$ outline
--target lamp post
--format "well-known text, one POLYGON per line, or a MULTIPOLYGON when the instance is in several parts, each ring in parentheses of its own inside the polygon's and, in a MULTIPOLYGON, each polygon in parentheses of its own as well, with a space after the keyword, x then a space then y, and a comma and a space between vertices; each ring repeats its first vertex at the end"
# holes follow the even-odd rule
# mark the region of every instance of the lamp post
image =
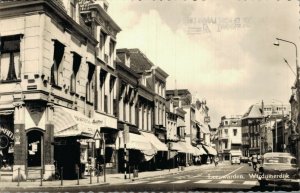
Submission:
MULTIPOLYGON (((296 89, 296 95, 297 101, 299 101, 300 97, 299 96, 299 73, 298 56, 297 46, 294 42, 286 40, 280 38, 276 38, 277 42, 273 44, 276 46, 277 46, 281 45, 279 43, 280 41, 285 42, 291 44, 295 47, 296 65, 296 81, 295 85, 296 89)), ((297 110, 298 110, 297 121, 296 129, 294 131, 291 135, 292 136, 290 137, 296 141, 300 140, 299 139, 299 135, 298 133, 299 129, 300 113, 300 105, 298 102, 297 110)), ((300 158, 299 151, 299 143, 297 142, 296 144, 298 163, 298 167, 300 164, 300 163, 299 156, 300 158)))

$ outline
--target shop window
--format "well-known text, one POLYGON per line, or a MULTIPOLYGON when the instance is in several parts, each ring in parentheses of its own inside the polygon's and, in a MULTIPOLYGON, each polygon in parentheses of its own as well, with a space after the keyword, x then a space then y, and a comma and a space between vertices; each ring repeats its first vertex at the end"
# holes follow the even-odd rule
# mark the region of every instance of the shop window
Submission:
POLYGON ((88 63, 88 73, 86 89, 86 99, 88 102, 92 102, 93 95, 94 85, 94 81, 93 81, 94 79, 95 65, 91 64, 93 63, 88 63))
POLYGON ((77 80, 78 78, 77 77, 81 62, 81 56, 74 52, 73 53, 73 65, 72 72, 70 80, 71 93, 76 93, 77 91, 77 86, 78 80, 77 80))
POLYGON ((0 59, 0 79, 3 83, 4 82, 16 81, 21 79, 21 72, 20 51, 20 35, 16 35, 12 36, 9 36, 1 37, 0 48, 0 54, 1 52, 0 59))
POLYGON ((51 69, 51 85, 59 85, 60 78, 62 78, 62 73, 63 65, 60 63, 62 63, 62 59, 64 55, 65 46, 63 44, 56 40, 54 40, 54 50, 53 63, 51 69))

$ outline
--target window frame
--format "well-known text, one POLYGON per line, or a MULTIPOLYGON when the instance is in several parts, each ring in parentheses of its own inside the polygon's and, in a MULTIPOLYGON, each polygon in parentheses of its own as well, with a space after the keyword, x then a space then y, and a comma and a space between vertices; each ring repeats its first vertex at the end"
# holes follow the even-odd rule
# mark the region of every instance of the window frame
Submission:
POLYGON ((23 34, 13 34, 15 35, 0 36, 0 72, 2 68, 1 66, 1 62, 2 54, 9 54, 9 59, 7 76, 5 80, 3 80, 0 74, 0 83, 19 82, 21 81, 22 66, 21 59, 21 44, 23 36, 23 34), (10 50, 4 50, 5 43, 4 42, 7 41, 17 41, 17 48, 10 50), (17 53, 19 56, 18 63, 19 64, 15 65, 15 55, 17 53), (14 57, 13 59, 13 63, 14 65, 11 66, 11 58, 14 57), (12 70, 13 70, 12 74, 8 73, 12 70), (10 76, 14 76, 13 78, 9 78, 10 76), (17 73, 16 68, 17 66, 18 71, 17 73))

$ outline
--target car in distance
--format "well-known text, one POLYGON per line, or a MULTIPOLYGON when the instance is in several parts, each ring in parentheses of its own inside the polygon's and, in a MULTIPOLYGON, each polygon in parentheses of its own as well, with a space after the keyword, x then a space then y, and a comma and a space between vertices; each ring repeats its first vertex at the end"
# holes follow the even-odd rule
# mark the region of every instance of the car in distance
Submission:
POLYGON ((300 171, 297 165, 297 163, 296 158, 289 153, 277 152, 273 152, 271 153, 267 153, 263 155, 261 165, 259 169, 258 180, 261 187, 263 187, 269 184, 282 185, 289 185, 293 186, 296 190, 299 190, 300 180, 300 171))
POLYGON ((232 156, 231 158, 231 162, 232 166, 234 164, 240 164, 241 163, 240 158, 240 156, 232 156))

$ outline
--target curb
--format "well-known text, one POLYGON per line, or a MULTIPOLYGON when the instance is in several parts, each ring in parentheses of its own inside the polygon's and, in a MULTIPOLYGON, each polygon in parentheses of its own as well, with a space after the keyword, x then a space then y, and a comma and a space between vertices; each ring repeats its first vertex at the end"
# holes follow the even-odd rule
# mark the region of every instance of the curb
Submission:
MULTIPOLYGON (((30 189, 43 189, 54 188, 59 189, 68 188, 72 188, 79 187, 84 188, 94 186, 104 186, 113 184, 117 185, 121 184, 125 184, 129 182, 142 180, 145 179, 153 177, 155 176, 145 176, 145 177, 136 178, 132 179, 125 180, 124 178, 122 182, 110 183, 100 183, 76 185, 77 184, 67 185, 62 185, 64 186, 59 185, 47 186, 48 185, 38 186, 31 186, 33 185, 26 186, 22 186, 22 184, 18 187, 19 186, 9 187, 1 187, 0 189, 0 193, 4 191, 15 190, 24 190, 29 188, 30 189)), ((162 174, 155 175, 156 178, 157 177, 167 176, 174 175, 195 170, 203 169, 203 167, 198 167, 200 168, 197 168, 189 170, 178 171, 162 174)), ((214 167, 214 165, 205 165, 208 167, 214 167)), ((25 183, 27 182, 22 182, 25 183)))
POLYGON ((85 188, 93 186, 103 186, 110 185, 110 183, 101 183, 97 184, 91 184, 85 185, 87 184, 81 185, 69 185, 59 186, 61 185, 57 186, 58 185, 52 186, 27 186, 23 187, 25 186, 13 187, 6 187, 0 188, 0 193, 3 191, 14 190, 24 190, 29 188, 30 189, 45 189, 52 188, 59 189, 68 188, 72 188, 76 187, 85 188))

